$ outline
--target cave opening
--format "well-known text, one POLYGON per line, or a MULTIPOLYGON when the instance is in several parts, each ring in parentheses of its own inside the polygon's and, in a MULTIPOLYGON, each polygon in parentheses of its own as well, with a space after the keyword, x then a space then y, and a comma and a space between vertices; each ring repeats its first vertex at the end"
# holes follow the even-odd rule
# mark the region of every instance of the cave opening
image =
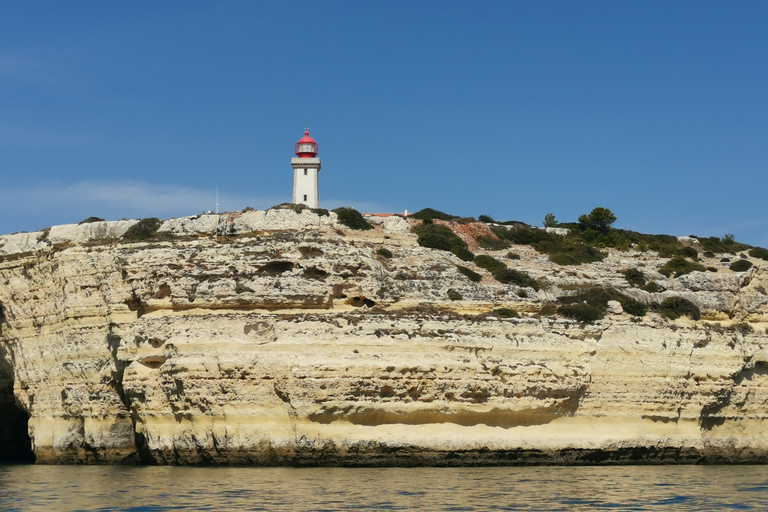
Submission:
POLYGON ((0 343, 0 463, 35 463, 35 456, 32 450, 32 445, 28 430, 29 414, 17 405, 13 391, 13 371, 7 357, 7 351, 0 343))

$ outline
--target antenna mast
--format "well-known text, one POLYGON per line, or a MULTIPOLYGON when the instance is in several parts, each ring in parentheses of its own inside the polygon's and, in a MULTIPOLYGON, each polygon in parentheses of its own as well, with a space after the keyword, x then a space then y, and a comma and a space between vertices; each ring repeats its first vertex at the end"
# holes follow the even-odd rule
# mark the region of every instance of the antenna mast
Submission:
POLYGON ((218 187, 218 183, 216 186, 216 214, 220 213, 219 212, 219 198, 218 187))

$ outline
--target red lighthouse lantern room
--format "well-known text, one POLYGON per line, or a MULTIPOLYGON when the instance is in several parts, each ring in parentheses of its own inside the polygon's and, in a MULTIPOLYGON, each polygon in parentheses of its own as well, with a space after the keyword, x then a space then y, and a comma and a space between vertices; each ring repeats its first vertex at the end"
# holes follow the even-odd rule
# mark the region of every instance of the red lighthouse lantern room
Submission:
POLYGON ((318 145, 313 138, 309 136, 309 131, 304 131, 304 137, 298 141, 295 145, 295 154, 300 158, 316 158, 318 151, 318 145))

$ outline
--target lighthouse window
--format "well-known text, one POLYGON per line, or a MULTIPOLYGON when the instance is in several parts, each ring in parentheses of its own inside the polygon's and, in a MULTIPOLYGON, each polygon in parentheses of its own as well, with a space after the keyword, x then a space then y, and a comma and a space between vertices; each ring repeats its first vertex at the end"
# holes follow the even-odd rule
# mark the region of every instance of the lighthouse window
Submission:
POLYGON ((307 195, 304 195, 304 201, 307 201, 307 195))
POLYGON ((306 177, 307 173, 307 169, 304 169, 304 174, 306 177))

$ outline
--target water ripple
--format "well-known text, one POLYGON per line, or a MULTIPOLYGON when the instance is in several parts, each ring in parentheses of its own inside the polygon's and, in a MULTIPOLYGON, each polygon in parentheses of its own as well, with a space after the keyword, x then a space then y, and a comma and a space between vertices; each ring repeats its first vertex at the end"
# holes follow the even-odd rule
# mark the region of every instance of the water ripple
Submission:
POLYGON ((439 510, 467 512, 493 510, 523 511, 620 510, 646 511, 663 510, 768 510, 768 466, 663 466, 571 467, 445 468, 377 468, 363 469, 341 468, 209 468, 55 466, 0 466, 0 509, 11 511, 122 511, 145 512, 180 510, 318 511, 421 510, 439 510))

